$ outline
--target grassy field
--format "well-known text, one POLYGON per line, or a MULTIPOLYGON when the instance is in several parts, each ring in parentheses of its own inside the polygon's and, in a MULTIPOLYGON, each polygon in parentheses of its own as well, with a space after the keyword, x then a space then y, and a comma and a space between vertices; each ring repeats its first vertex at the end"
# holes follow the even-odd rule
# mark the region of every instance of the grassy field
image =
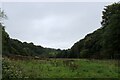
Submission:
POLYGON ((13 60, 6 58, 4 58, 3 61, 3 66, 2 64, 3 70, 3 78, 35 78, 118 78, 119 75, 120 77, 120 67, 118 67, 118 61, 114 60, 95 60, 79 59, 50 59, 34 60, 13 60))

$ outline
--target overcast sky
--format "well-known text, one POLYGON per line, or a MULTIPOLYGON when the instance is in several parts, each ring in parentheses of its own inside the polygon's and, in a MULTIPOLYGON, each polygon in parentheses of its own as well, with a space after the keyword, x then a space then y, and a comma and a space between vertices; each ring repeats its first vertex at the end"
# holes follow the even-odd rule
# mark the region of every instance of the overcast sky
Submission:
POLYGON ((57 3, 53 2, 49 3, 31 2, 32 3, 27 2, 21 3, 13 3, 7 2, 9 3, 2 3, 2 7, 5 11, 8 17, 8 20, 5 20, 5 23, 6 29, 12 39, 13 38, 23 41, 22 42, 26 41, 27 42, 32 42, 36 45, 40 45, 44 47, 56 48, 65 49, 69 48, 76 42, 85 37, 85 35, 92 32, 97 29, 101 27, 101 23, 100 25, 102 13, 104 6, 105 6, 112 3, 108 2, 110 3, 104 2, 78 2, 72 3, 74 2, 68 3, 69 2, 57 3))

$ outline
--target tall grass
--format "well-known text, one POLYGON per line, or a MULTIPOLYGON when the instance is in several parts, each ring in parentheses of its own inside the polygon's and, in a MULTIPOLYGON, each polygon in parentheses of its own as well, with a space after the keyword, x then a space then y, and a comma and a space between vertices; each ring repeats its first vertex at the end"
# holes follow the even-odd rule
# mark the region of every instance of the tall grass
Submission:
POLYGON ((52 59, 36 60, 33 59, 29 60, 13 60, 6 58, 4 58, 3 61, 3 66, 2 64, 3 70, 3 78, 118 78, 119 75, 120 77, 120 67, 118 66, 118 62, 115 60, 95 60, 79 59, 52 59))

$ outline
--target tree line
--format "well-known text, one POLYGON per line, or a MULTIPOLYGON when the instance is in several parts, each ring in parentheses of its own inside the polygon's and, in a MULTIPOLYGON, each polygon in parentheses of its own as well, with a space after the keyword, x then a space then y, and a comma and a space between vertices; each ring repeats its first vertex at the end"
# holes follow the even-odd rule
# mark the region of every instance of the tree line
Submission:
POLYGON ((71 49, 64 50, 48 48, 45 48, 41 46, 37 46, 32 43, 22 42, 16 39, 14 39, 10 38, 6 31, 5 32, 5 27, 1 24, 0 23, 0 27, 2 27, 2 36, 3 52, 2 51, 3 55, 11 56, 9 55, 13 54, 15 55, 32 56, 36 56, 48 58, 88 58, 105 59, 119 59, 120 57, 120 23, 120 4, 119 2, 111 5, 106 6, 102 12, 103 16, 102 17, 102 21, 101 23, 102 27, 96 30, 92 33, 86 35, 85 38, 82 39, 74 44, 71 48, 71 49))

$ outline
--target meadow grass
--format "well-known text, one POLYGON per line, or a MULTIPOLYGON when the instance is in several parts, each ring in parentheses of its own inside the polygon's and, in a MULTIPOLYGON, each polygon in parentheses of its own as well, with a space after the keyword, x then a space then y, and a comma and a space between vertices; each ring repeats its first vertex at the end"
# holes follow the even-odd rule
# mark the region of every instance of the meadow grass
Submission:
POLYGON ((35 60, 34 59, 28 60, 12 60, 8 58, 4 58, 3 61, 3 66, 2 64, 3 70, 3 78, 118 78, 119 75, 120 77, 120 67, 118 65, 118 61, 116 60, 96 60, 80 59, 51 59, 35 60))

